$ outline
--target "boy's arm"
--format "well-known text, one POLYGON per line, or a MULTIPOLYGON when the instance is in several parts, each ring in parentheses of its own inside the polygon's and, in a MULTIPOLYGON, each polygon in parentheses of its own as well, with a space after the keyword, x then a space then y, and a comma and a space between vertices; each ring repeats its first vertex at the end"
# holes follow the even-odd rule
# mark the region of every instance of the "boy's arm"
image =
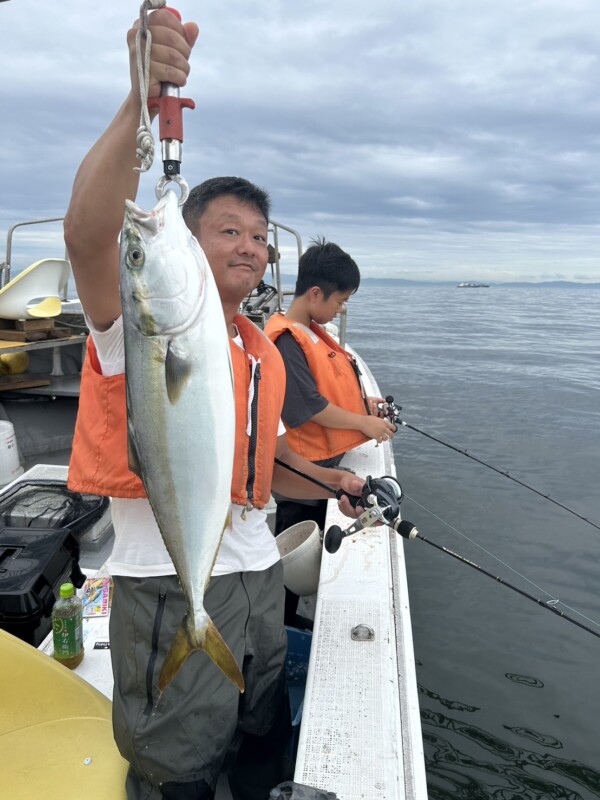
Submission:
POLYGON ((312 417, 312 421, 325 427, 348 430, 358 430, 366 437, 383 441, 393 438, 396 428, 389 420, 370 415, 363 415, 348 411, 330 402, 323 410, 312 417))
MULTIPOLYGON (((363 478, 343 470, 318 466, 298 455, 289 449, 285 435, 278 437, 276 453, 277 458, 298 470, 330 486, 334 492, 341 488, 349 495, 360 496, 365 482, 363 478)), ((276 463, 273 472, 272 488, 278 493, 286 497, 298 499, 331 499, 333 493, 322 488, 276 463)), ((356 517, 360 512, 352 507, 347 497, 342 497, 339 501, 340 510, 347 516, 356 517)))
POLYGON ((286 369, 286 392, 282 416, 286 424, 292 428, 298 427, 306 422, 311 421, 328 428, 360 431, 364 436, 382 441, 393 438, 395 427, 386 419, 350 412, 330 402, 318 392, 316 384, 303 351, 290 332, 285 332, 280 335, 275 343, 282 355, 286 369))

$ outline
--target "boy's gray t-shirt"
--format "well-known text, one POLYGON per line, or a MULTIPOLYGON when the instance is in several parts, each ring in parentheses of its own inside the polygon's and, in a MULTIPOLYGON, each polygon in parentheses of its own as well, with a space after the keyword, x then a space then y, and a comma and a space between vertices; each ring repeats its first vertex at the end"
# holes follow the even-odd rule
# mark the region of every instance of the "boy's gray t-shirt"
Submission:
POLYGON ((319 393, 316 383, 301 346, 297 342, 289 331, 284 331, 277 339, 275 343, 284 361, 286 369, 286 388, 282 416, 284 423, 291 428, 296 428, 308 421, 326 407, 329 401, 319 393))
MULTIPOLYGON (((286 369, 286 390, 283 408, 281 416, 285 424, 292 428, 298 427, 309 420, 325 408, 329 401, 319 393, 313 376, 301 346, 296 341, 290 331, 284 331, 277 339, 275 343, 284 361, 286 369)), ((343 453, 331 458, 314 462, 316 465, 327 467, 337 467, 342 459, 343 453)), ((315 505, 326 501, 302 499, 292 501, 305 505, 315 505)), ((288 499, 283 496, 273 492, 274 498, 279 501, 288 499)))

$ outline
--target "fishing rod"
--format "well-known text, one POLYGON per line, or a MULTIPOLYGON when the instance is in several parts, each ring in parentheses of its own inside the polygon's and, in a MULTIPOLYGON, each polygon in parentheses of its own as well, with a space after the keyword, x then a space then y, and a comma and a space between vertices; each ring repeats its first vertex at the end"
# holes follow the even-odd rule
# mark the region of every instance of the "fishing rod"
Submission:
POLYGON ((363 501, 367 502, 369 493, 366 487, 369 486, 371 491, 375 490, 379 487, 379 483, 385 481, 394 481, 400 491, 399 499, 401 496, 401 489, 396 479, 390 476, 385 476, 382 478, 376 479, 369 476, 365 479, 365 486, 360 496, 354 496, 341 489, 335 490, 329 485, 292 466, 279 458, 275 457, 275 463, 285 468, 300 477, 312 483, 329 492, 339 500, 344 496, 348 497, 349 501, 354 509, 358 505, 364 506, 363 501))
POLYGON ((340 548, 342 539, 379 522, 389 527, 407 540, 420 539, 438 550, 471 567, 482 574, 589 633, 600 639, 600 633, 556 608, 558 598, 547 601, 540 599, 489 571, 472 561, 444 546, 436 543, 423 536, 412 523, 400 518, 400 505, 403 499, 403 493, 398 481, 393 476, 384 476, 378 479, 367 476, 360 498, 351 496, 341 489, 335 490, 327 484, 309 475, 275 457, 275 462, 296 474, 328 491, 338 499, 346 494, 354 507, 358 505, 365 509, 345 531, 337 525, 330 526, 324 536, 324 546, 329 553, 334 554, 340 548))
POLYGON ((470 453, 466 449, 453 445, 414 426, 401 419, 399 415, 402 407, 394 403, 394 397, 388 396, 385 401, 387 408, 384 407, 385 415, 393 424, 405 427, 465 456, 503 476, 538 495, 571 514, 597 529, 600 530, 600 525, 571 508, 553 498, 548 494, 543 492, 515 477, 507 471, 496 467, 470 453))
POLYGON ((583 624, 556 608, 556 604, 560 602, 557 598, 549 601, 545 601, 519 588, 470 560, 460 555, 448 548, 438 544, 426 538, 415 529, 414 533, 406 535, 401 530, 397 530, 399 534, 408 539, 418 539, 447 554, 459 561, 473 568, 477 571, 483 574, 528 599, 534 602, 541 607, 546 609, 593 635, 600 638, 600 632, 597 631, 583 624))
POLYGON ((360 506, 364 510, 345 531, 338 525, 330 526, 324 536, 324 547, 330 553, 336 553, 344 538, 379 523, 390 526, 399 531, 404 531, 403 536, 416 529, 413 523, 400 519, 400 505, 403 499, 403 494, 400 484, 394 476, 383 476, 379 478, 367 476, 360 496, 353 496, 341 489, 335 490, 330 486, 275 457, 275 462, 303 478, 319 486, 334 495, 338 500, 345 495, 353 507, 360 506))
POLYGON ((283 467, 297 475, 309 481, 332 494, 332 495, 337 497, 338 492, 342 490, 335 490, 327 484, 307 474, 276 457, 274 458, 275 463, 283 467))

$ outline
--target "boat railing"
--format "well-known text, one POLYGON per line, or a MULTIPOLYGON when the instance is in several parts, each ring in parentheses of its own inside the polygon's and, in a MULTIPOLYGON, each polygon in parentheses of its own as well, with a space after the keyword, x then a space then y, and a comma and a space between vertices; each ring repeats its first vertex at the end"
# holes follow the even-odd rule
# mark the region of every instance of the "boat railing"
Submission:
MULTIPOLYGON (((294 295, 294 290, 284 290, 282 287, 281 274, 281 256, 279 248, 280 230, 285 231, 290 234, 295 238, 297 251, 297 257, 296 268, 303 251, 302 241, 299 232, 292 228, 274 220, 270 220, 269 230, 272 235, 273 241, 273 251, 269 262, 272 267, 276 291, 277 289, 277 311, 285 311, 283 297, 290 297, 294 295)), ((347 308, 345 303, 339 313, 340 321, 339 325, 338 338, 341 346, 345 347, 347 324, 347 308)))
MULTIPOLYGON (((270 259, 277 296, 277 311, 284 311, 284 297, 290 297, 294 294, 293 290, 284 290, 282 286, 281 271, 281 256, 279 248, 280 240, 280 231, 284 231, 292 235, 295 239, 297 254, 296 268, 303 250, 302 240, 298 231, 282 223, 271 220, 269 227, 273 240, 273 254, 270 259)), ((6 261, 0 264, 0 289, 5 287, 11 280, 12 241, 15 230, 22 227, 47 223, 62 222, 65 217, 43 218, 16 223, 9 228, 7 236, 6 261)), ((248 316, 255 318, 258 324, 266 319, 273 310, 266 307, 267 298, 262 297, 257 300, 254 296, 251 310, 248 316)), ((345 346, 347 323, 347 309, 345 304, 339 314, 340 319, 338 336, 341 346, 345 346)), ((65 282, 63 300, 68 300, 68 282, 65 282)), ((69 261, 68 253, 65 245, 64 252, 65 261, 69 261)))
MULTIPOLYGON (((16 229, 22 227, 47 223, 62 222, 64 217, 46 218, 38 219, 16 223, 9 228, 7 235, 6 257, 5 262, 0 263, 0 288, 4 288, 11 280, 11 270, 12 244, 13 234, 16 229)), ((64 295, 63 299, 67 300, 67 288, 68 282, 65 282, 64 289, 64 295)), ((65 260, 69 262, 68 254, 65 246, 64 255, 65 260)))
POLYGON ((274 259, 272 263, 274 268, 276 285, 278 296, 278 310, 282 312, 284 308, 283 299, 284 295, 293 295, 292 291, 283 292, 281 281, 281 266, 280 261, 281 257, 279 247, 279 231, 282 230, 288 232, 295 238, 297 250, 298 262, 303 251, 301 236, 296 230, 281 223, 271 220, 270 229, 273 237, 274 259))

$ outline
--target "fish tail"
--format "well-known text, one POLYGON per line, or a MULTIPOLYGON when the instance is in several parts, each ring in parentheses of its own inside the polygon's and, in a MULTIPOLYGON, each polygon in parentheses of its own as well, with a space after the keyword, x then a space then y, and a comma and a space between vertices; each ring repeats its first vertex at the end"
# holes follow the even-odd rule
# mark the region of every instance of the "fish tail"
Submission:
POLYGON ((230 681, 236 685, 242 694, 245 688, 244 679, 237 662, 231 651, 216 627, 213 622, 209 619, 204 645, 202 648, 206 653, 221 670, 230 681))
POLYGON ((235 658, 213 622, 209 618, 204 638, 196 645, 192 641, 183 623, 178 629, 175 637, 161 670, 159 677, 159 690, 161 694, 169 683, 173 680, 179 670, 190 654, 198 649, 204 651, 226 676, 230 680, 237 686, 240 692, 244 692, 244 680, 235 658))

